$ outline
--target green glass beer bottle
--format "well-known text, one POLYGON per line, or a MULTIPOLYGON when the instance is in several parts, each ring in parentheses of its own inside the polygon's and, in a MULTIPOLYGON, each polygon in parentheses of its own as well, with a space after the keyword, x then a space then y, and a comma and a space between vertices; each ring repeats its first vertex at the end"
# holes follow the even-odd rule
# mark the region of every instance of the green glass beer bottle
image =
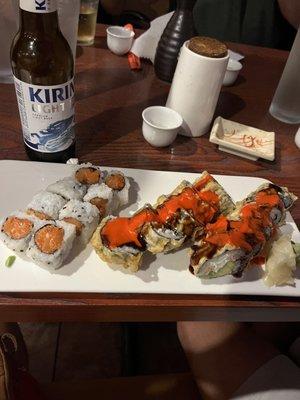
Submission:
POLYGON ((74 70, 74 60, 69 44, 62 34, 59 27, 57 8, 57 0, 20 0, 20 28, 13 41, 11 49, 11 60, 17 98, 26 152, 32 161, 63 162, 74 156, 75 148, 74 117, 74 86, 73 82, 74 70))

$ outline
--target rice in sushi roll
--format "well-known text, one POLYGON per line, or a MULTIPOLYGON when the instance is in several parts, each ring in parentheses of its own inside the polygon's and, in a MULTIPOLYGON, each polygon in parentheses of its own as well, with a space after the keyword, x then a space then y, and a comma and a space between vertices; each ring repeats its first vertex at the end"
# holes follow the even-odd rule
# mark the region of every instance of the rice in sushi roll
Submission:
POLYGON ((105 179, 105 184, 114 191, 114 193, 118 201, 120 207, 124 206, 124 205, 128 204, 129 200, 129 192, 130 184, 128 178, 120 171, 114 170, 110 172, 109 172, 105 179))
POLYGON ((69 200, 82 200, 87 190, 86 186, 83 185, 72 178, 65 178, 63 179, 58 181, 48 186, 46 190, 52 193, 57 194, 63 197, 64 199, 69 200))
POLYGON ((102 233, 105 227, 110 224, 113 224, 113 221, 119 219, 112 216, 107 216, 109 217, 104 218, 94 233, 91 242, 96 252, 101 259, 106 262, 112 264, 122 265, 126 269, 132 272, 138 271, 141 261, 143 253, 143 247, 140 248, 132 243, 124 243, 117 246, 111 245, 108 238, 104 235, 102 233))
POLYGON ((74 174, 74 178, 78 183, 89 186, 91 185, 100 183, 101 181, 102 176, 100 168, 97 166, 95 166, 90 163, 86 163, 84 164, 80 164, 80 165, 76 167, 76 170, 74 174))
POLYGON ((92 185, 88 188, 87 194, 84 196, 83 200, 92 204, 98 208, 100 215, 101 220, 105 216, 114 212, 116 208, 116 201, 113 190, 104 183, 92 185))
POLYGON ((206 235, 192 246, 192 251, 190 265, 190 271, 200 278, 214 278, 226 275, 241 276, 251 260, 261 252, 269 241, 273 238, 278 226, 285 222, 285 218, 286 210, 292 206, 297 197, 288 192, 286 188, 281 188, 275 185, 269 184, 259 187, 255 192, 250 194, 245 200, 238 203, 236 209, 226 217, 221 215, 214 223, 206 225, 206 235))
POLYGON ((42 220, 54 220, 58 219, 59 212, 62 207, 66 204, 67 200, 57 194, 45 191, 43 191, 36 194, 28 205, 27 208, 27 213, 36 217, 42 220))
POLYGON ((38 227, 40 222, 38 219, 23 212, 18 211, 11 214, 0 222, 0 238, 7 247, 12 250, 18 252, 23 252, 27 249, 32 236, 34 232, 38 227))
POLYGON ((59 220, 63 221, 70 224, 74 225, 76 229, 76 234, 80 240, 83 244, 87 244, 95 230, 99 222, 99 212, 96 206, 95 206, 90 203, 77 200, 70 200, 61 210, 59 214, 59 220))
POLYGON ((48 221, 34 233, 29 244, 26 254, 30 259, 38 265, 49 267, 56 269, 62 266, 63 263, 66 259, 71 251, 76 234, 76 230, 74 225, 66 223, 62 221, 48 221))

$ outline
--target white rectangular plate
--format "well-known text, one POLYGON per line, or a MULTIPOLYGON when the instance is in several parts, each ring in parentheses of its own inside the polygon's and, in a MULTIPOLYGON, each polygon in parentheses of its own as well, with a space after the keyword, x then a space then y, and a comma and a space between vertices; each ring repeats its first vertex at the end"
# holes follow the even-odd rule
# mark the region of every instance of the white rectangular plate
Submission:
MULTIPOLYGON (((298 278, 295 287, 266 288, 259 276, 259 269, 250 269, 241 280, 229 277, 203 282, 188 271, 189 260, 188 249, 186 248, 171 254, 145 257, 142 269, 134 275, 124 272, 117 268, 111 269, 102 261, 97 256, 90 245, 82 252, 78 254, 73 254, 73 260, 57 271, 48 271, 19 256, 11 268, 5 267, 5 260, 13 253, 0 242, 0 291, 5 292, 19 291, 26 292, 72 292, 117 293, 162 293, 185 294, 234 294, 292 296, 300 296, 300 283, 298 278)), ((0 160, 1 185, 0 200, 0 218, 15 210, 24 208, 36 192, 47 187, 48 184, 71 174, 72 166, 68 165, 0 160)), ((131 194, 131 205, 121 213, 125 215, 129 215, 147 202, 154 203, 159 195, 169 193, 184 179, 192 181, 201 174, 186 173, 125 169, 120 169, 135 181, 134 189, 131 194)), ((251 191, 255 190, 264 180, 259 178, 235 176, 220 176, 214 176, 236 201, 242 199, 251 191)), ((299 232, 292 218, 288 214, 288 222, 285 228, 288 232, 292 232, 294 239, 299 239, 299 232)))

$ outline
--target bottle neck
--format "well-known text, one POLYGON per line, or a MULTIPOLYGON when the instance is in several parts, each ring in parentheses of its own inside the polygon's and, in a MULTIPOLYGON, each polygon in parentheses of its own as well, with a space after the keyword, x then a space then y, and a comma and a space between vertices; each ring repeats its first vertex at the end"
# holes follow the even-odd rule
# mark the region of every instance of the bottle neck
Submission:
POLYGON ((188 10, 192 11, 196 2, 196 0, 177 0, 177 11, 180 10, 188 10))
POLYGON ((40 34, 56 34, 59 29, 58 17, 57 8, 57 0, 20 0, 20 29, 27 32, 37 32, 40 34))

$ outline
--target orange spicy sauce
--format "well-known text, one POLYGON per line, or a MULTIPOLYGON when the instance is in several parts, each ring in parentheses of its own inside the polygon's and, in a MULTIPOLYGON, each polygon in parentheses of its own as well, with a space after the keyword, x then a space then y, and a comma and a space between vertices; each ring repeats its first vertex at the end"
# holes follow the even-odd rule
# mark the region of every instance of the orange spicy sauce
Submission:
MULTIPOLYGON (((160 219, 162 223, 166 223, 178 210, 183 209, 192 212, 194 217, 197 222, 204 223, 211 221, 216 212, 215 208, 205 201, 202 201, 198 194, 192 189, 194 188, 187 187, 179 194, 175 196, 172 196, 168 199, 161 205, 157 209, 158 214, 160 219)), ((206 199, 212 197, 215 202, 214 193, 208 191, 207 194, 206 199), (210 192, 212 196, 208 196, 210 192)))
POLYGON ((246 204, 241 209, 239 221, 231 221, 226 218, 221 216, 214 224, 210 224, 207 228, 208 234, 205 240, 210 243, 220 248, 228 244, 245 249, 247 251, 251 251, 252 247, 247 240, 247 236, 251 235, 258 242, 265 242, 265 237, 263 233, 263 229, 268 226, 274 229, 275 227, 270 218, 270 210, 276 205, 280 204, 281 200, 277 194, 267 194, 264 192, 259 192, 255 197, 255 202, 246 204))
POLYGON ((113 219, 107 222, 101 231, 101 236, 107 240, 109 244, 109 248, 113 248, 132 243, 139 247, 143 247, 138 238, 139 232, 143 225, 147 222, 152 222, 157 220, 156 213, 150 209, 146 208, 140 212, 132 217, 128 218, 118 217, 120 218, 113 219))
POLYGON ((148 222, 157 222, 164 225, 178 210, 183 209, 192 212, 196 221, 202 224, 210 222, 218 210, 219 197, 213 191, 207 191, 197 192, 205 187, 206 183, 213 179, 210 174, 197 183, 196 187, 188 187, 182 190, 180 194, 172 196, 159 206, 156 211, 146 208, 136 215, 130 218, 117 218, 110 221, 102 228, 101 235, 108 243, 109 248, 114 248, 128 244, 134 244, 138 247, 143 247, 139 239, 139 234, 144 224, 148 222))

